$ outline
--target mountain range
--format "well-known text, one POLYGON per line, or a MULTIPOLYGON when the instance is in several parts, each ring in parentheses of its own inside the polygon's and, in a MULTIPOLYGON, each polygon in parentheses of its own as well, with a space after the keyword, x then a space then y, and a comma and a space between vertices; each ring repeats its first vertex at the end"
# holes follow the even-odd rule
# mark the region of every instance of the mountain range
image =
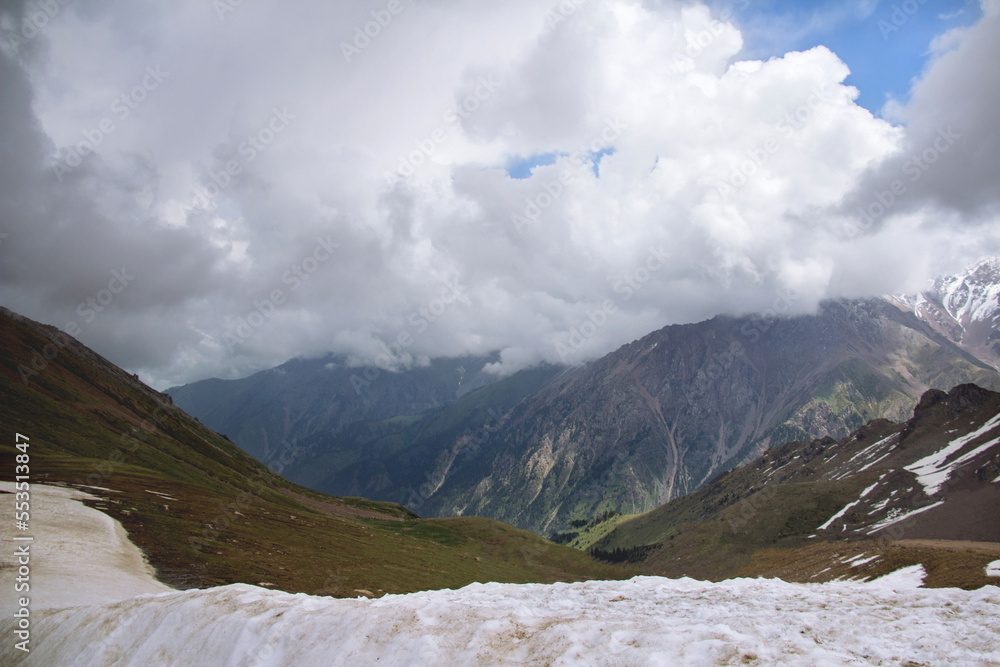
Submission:
POLYGON ((485 370, 494 357, 437 358, 429 366, 397 372, 350 367, 340 358, 299 359, 241 380, 209 380, 167 390, 180 406, 264 461, 273 458, 280 442, 292 443, 281 472, 297 483, 331 494, 364 496, 405 505, 430 516, 483 515, 540 533, 557 534, 607 513, 641 513, 701 488, 718 474, 756 459, 770 448, 791 441, 843 437, 872 419, 905 420, 927 389, 947 389, 965 382, 1000 390, 1000 377, 988 352, 997 336, 998 263, 990 259, 959 275, 939 280, 924 296, 825 301, 815 315, 719 317, 700 323, 665 327, 585 365, 570 367, 543 365, 499 379, 485 370))

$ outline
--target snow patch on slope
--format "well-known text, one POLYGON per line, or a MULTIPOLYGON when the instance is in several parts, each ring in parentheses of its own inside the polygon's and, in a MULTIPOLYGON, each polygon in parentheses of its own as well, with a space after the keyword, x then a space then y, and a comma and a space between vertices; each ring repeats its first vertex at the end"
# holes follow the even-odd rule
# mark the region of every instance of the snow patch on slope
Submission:
MULTIPOLYGON (((101 603, 120 600, 144 593, 159 593, 173 590, 155 579, 154 573, 141 552, 130 540, 121 524, 105 514, 82 504, 79 499, 100 500, 95 496, 74 489, 40 484, 30 484, 31 523, 29 535, 35 538, 30 542, 18 542, 19 546, 30 544, 30 607, 33 614, 41 609, 101 603)), ((3 591, 0 613, 5 618, 9 617, 15 607, 14 583, 17 572, 17 558, 12 547, 0 553, 0 587, 3 591)), ((14 482, 0 482, 0 503, 0 513, 5 517, 14 517, 14 482)))
POLYGON ((944 500, 910 511, 901 510, 897 508, 891 510, 886 518, 871 526, 867 532, 868 536, 874 533, 889 526, 911 518, 916 515, 944 504, 944 500))
POLYGON ((977 430, 956 439, 938 451, 905 467, 908 471, 913 472, 924 489, 927 496, 934 496, 946 482, 956 467, 974 458, 984 451, 1000 442, 1000 437, 992 440, 978 447, 949 463, 947 459, 959 451, 972 441, 988 433, 1000 425, 1000 413, 977 430))
POLYGON ((881 556, 877 554, 872 556, 868 556, 864 552, 843 562, 844 564, 848 565, 852 568, 856 568, 874 561, 880 558, 881 556))
POLYGON ((874 489, 878 486, 884 476, 884 473, 875 483, 865 489, 857 499, 844 507, 823 524, 816 529, 819 530, 827 530, 832 523, 844 515, 853 507, 859 503, 874 489))
POLYGON ((896 591, 917 588, 922 585, 926 575, 923 565, 918 564, 906 567, 874 580, 870 583, 885 590, 891 590, 896 591))

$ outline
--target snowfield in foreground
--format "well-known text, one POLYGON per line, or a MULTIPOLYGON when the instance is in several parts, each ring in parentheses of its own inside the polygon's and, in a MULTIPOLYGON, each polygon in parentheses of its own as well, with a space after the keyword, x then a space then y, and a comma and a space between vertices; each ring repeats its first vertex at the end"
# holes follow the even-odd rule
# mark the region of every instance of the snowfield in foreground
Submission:
MULTIPOLYGON (((203 590, 146 595, 111 604, 39 612, 33 626, 37 641, 25 665, 364 665, 569 664, 626 665, 735 665, 754 664, 819 665, 869 664, 1000 665, 1000 588, 992 586, 973 591, 916 588, 923 573, 918 566, 872 583, 791 584, 776 580, 732 580, 716 584, 684 579, 638 577, 628 581, 545 585, 476 584, 460 589, 352 600, 296 595, 241 584, 203 590)), ((1 641, 8 656, 12 638, 6 621, 1 641)))
MULTIPOLYGON (((629 665, 840 665, 865 664, 1000 665, 1000 588, 991 585, 976 591, 919 588, 924 574, 919 565, 869 583, 790 584, 779 580, 743 579, 716 583, 655 577, 555 585, 474 584, 465 588, 368 599, 339 599, 292 594, 241 584, 204 590, 172 591, 157 580, 118 522, 78 502, 85 494, 69 489, 32 485, 31 653, 18 652, 10 593, 14 582, 12 552, 0 555, 0 581, 5 589, 0 620, 0 665, 81 666, 93 665, 270 667, 323 665, 629 665)), ((13 513, 13 495, 0 493, 0 510, 13 513)))

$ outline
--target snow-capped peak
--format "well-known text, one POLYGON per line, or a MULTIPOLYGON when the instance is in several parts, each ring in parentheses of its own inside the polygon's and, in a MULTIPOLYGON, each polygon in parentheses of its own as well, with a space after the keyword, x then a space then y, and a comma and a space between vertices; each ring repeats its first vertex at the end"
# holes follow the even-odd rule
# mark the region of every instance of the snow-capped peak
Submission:
POLYGON ((1000 258, 987 258, 959 274, 940 278, 936 280, 930 294, 932 298, 941 304, 954 319, 965 326, 973 322, 994 321, 1000 313, 1000 258))
POLYGON ((903 309, 910 311, 974 356, 996 367, 1000 364, 1000 257, 987 257, 957 274, 937 278, 929 290, 917 295, 894 295, 886 299, 903 309))

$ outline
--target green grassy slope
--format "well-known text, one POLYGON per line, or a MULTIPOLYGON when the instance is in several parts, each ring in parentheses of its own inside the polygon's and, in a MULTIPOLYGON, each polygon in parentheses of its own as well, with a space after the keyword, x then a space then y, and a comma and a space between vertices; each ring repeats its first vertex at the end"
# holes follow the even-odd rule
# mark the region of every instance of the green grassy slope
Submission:
POLYGON ((588 555, 492 520, 473 518, 424 520, 399 505, 354 498, 334 498, 293 485, 175 407, 167 396, 156 392, 58 330, 0 310, 0 424, 6 440, 0 460, 5 479, 14 479, 14 433, 30 437, 31 482, 74 485, 101 497, 90 504, 121 521, 165 583, 184 588, 239 582, 273 585, 284 590, 345 596, 362 589, 378 594, 461 586, 476 581, 543 582, 625 577, 631 572, 592 561, 588 555))

